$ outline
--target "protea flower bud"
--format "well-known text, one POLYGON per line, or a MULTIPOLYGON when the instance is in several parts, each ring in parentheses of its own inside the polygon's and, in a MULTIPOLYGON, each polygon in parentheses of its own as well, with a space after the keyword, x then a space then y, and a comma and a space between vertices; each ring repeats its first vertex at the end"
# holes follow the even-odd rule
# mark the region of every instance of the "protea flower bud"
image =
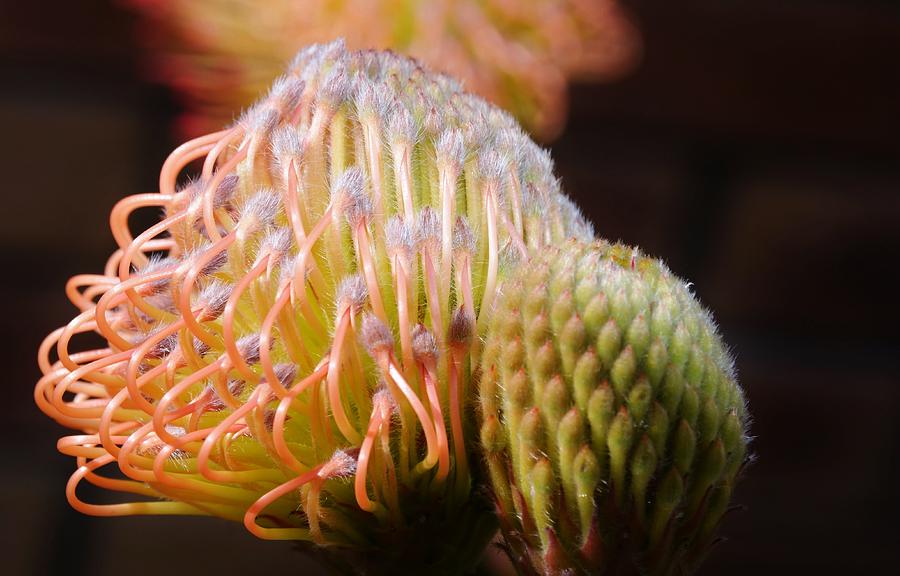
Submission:
POLYGON ((427 72, 415 62, 388 53, 347 51, 341 42, 304 49, 269 94, 232 127, 177 147, 161 169, 159 194, 140 194, 121 201, 111 213, 111 228, 119 247, 101 275, 76 275, 66 288, 80 315, 45 339, 39 354, 43 376, 34 393, 40 408, 59 422, 84 433, 60 439, 59 450, 78 459, 66 491, 70 503, 81 512, 98 515, 161 514, 211 514, 240 521, 260 538, 297 540, 340 549, 343 562, 359 551, 369 571, 417 569, 450 574, 472 564, 494 532, 492 508, 477 497, 472 380, 501 279, 522 257, 573 236, 590 239, 590 228, 559 190, 548 155, 529 140, 509 115, 462 91, 452 79, 427 72), (141 496, 137 502, 108 505, 83 503, 76 490, 83 479, 107 489, 141 496), (134 237, 128 228, 129 213, 144 207, 163 208, 163 220, 134 237), (177 176, 188 163, 203 158, 200 177, 176 191, 177 176), (108 342, 104 347, 77 352, 72 340, 94 331, 108 342), (100 474, 104 467, 120 469, 126 480, 100 474))
POLYGON ((745 462, 747 413, 729 356, 709 316, 681 281, 662 264, 622 245, 572 241, 536 254, 524 268, 506 276, 486 342, 480 386, 481 439, 510 555, 525 574, 688 574, 696 567, 711 544, 714 532, 727 506, 737 474, 745 462))

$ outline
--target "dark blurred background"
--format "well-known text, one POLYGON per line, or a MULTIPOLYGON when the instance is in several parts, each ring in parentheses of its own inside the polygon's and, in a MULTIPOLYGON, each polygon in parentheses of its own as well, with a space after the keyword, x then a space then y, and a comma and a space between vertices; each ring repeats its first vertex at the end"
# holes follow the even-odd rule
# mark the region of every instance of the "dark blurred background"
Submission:
MULTIPOLYGON (((892 574, 898 536, 900 392, 897 261, 900 249, 900 6, 892 0, 630 0, 645 39, 644 62, 631 76, 613 85, 575 86, 568 130, 552 147, 565 186, 606 237, 640 245, 692 281, 736 353, 739 374, 752 406, 755 461, 735 495, 743 510, 732 513, 721 530, 728 540, 713 552, 702 574, 892 574)), ((42 336, 73 316, 62 289, 70 274, 99 271, 113 245, 106 218, 114 202, 125 195, 155 190, 157 170, 175 142, 169 124, 180 109, 167 89, 144 82, 134 17, 107 1, 2 2, 0 6, 0 126, 2 130, 0 255, 3 347, 7 356, 7 438, 0 463, 3 574, 157 574, 164 571, 229 574, 298 571, 300 561, 288 544, 256 541, 238 525, 211 519, 169 518, 98 519, 81 516, 67 506, 63 489, 74 462, 56 453, 55 441, 64 431, 36 410, 30 394, 39 374, 34 357, 42 336)), ((85 488, 86 499, 104 497, 85 488)))

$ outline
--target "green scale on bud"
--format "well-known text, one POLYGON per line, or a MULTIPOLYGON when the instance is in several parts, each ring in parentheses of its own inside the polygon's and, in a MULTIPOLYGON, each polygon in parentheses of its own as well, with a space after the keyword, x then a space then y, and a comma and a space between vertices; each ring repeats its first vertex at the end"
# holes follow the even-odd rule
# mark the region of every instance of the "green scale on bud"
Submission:
POLYGON ((490 382, 481 386, 481 405, 497 408, 482 415, 482 440, 508 552, 522 574, 687 574, 693 572, 708 551, 747 453, 747 413, 730 358, 710 318, 685 285, 662 264, 618 243, 572 241, 537 254, 508 278, 496 304, 494 321, 486 336, 485 349, 497 351, 484 357, 480 371, 490 382))

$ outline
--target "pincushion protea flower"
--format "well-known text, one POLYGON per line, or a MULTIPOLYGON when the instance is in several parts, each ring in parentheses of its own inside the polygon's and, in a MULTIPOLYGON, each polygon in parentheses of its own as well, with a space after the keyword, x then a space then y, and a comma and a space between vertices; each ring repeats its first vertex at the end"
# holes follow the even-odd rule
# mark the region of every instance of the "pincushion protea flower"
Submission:
POLYGON ((232 127, 178 146, 162 167, 158 192, 124 198, 111 212, 111 229, 119 246, 102 273, 72 277, 65 291, 81 313, 46 338, 39 352, 43 375, 34 392, 39 407, 60 423, 83 432, 60 439, 58 448, 78 461, 65 493, 75 509, 92 515, 209 514, 240 521, 259 538, 296 540, 363 554, 369 571, 398 565, 451 573, 473 564, 495 529, 491 507, 479 496, 472 383, 501 278, 512 274, 521 259, 573 237, 590 240, 592 231, 558 187, 548 155, 529 140, 510 116, 459 89, 455 82, 390 53, 348 52, 341 42, 304 49, 268 94, 232 127), (93 505, 78 498, 77 487, 84 480, 109 490, 138 495, 137 502, 93 505), (128 228, 129 214, 146 206, 162 208, 164 219, 134 237, 128 228), (187 164, 202 159, 200 177, 177 190, 176 179, 187 164), (76 341, 92 331, 107 340, 104 347, 79 351, 76 341), (124 479, 103 472, 118 468, 124 479))
POLYGON ((694 570, 710 546, 716 528, 728 504, 736 477, 745 461, 747 415, 742 392, 736 383, 732 362, 709 317, 681 282, 660 263, 630 248, 600 241, 590 244, 574 241, 535 255, 525 267, 506 277, 486 342, 480 386, 481 440, 510 553, 523 573, 686 574, 694 570))
POLYGON ((264 2, 243 0, 126 0, 140 9, 152 24, 145 32, 164 37, 158 46, 156 73, 183 93, 197 114, 187 119, 187 131, 211 129, 231 119, 235 111, 255 100, 300 46, 346 36, 351 47, 393 49, 420 59, 430 66, 464 80, 473 91, 513 113, 537 136, 548 141, 558 134, 565 122, 567 79, 609 80, 620 76, 632 68, 639 56, 639 35, 617 0, 417 0, 398 2, 391 0, 268 0, 264 2))

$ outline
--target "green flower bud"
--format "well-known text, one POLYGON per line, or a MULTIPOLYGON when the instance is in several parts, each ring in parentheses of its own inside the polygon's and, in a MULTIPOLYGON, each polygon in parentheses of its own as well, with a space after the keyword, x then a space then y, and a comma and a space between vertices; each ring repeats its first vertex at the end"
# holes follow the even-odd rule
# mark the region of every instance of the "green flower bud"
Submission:
POLYGON ((581 541, 586 540, 596 510, 595 505, 595 495, 602 477, 602 471, 596 455, 589 445, 584 445, 578 452, 573 463, 574 498, 577 506, 581 529, 581 541))
POLYGON ((603 326, 609 318, 609 308, 606 295, 601 292, 597 293, 597 286, 594 284, 589 284, 585 283, 584 286, 593 291, 593 297, 584 308, 583 318, 589 334, 594 335, 598 334, 603 326))
MULTIPOLYGON (((523 495, 517 514, 500 522, 524 572, 598 574, 632 562, 638 573, 664 574, 673 566, 695 567, 709 546, 746 453, 746 412, 730 361, 710 319, 684 285, 661 264, 629 248, 598 241, 592 244, 573 242, 533 255, 514 276, 535 279, 526 298, 529 310, 518 312, 504 307, 502 293, 497 306, 517 318, 526 337, 524 365, 531 383, 531 399, 517 398, 523 384, 514 380, 514 373, 501 370, 496 388, 513 410, 499 419, 516 445, 507 457, 514 491, 523 495), (536 403, 523 413, 515 412, 524 401, 536 403)), ((498 329, 486 332, 486 347, 505 337, 498 329)), ((485 357, 482 373, 489 374, 493 364, 485 357)))
POLYGON ((682 419, 678 424, 674 433, 672 448, 672 455, 673 461, 676 467, 682 474, 686 474, 690 471, 693 461, 697 443, 696 436, 693 430, 686 420, 682 419))
POLYGON ((605 366, 612 366, 618 355, 620 349, 622 336, 617 324, 615 320, 611 319, 604 324, 597 337, 596 348, 599 357, 605 366))
POLYGON ((590 348, 579 358, 573 371, 572 377, 575 401, 581 411, 586 411, 588 402, 597 385, 600 368, 599 361, 595 352, 590 348))
POLYGON ((627 490, 627 485, 625 481, 629 453, 633 441, 634 433, 634 426, 631 418, 626 408, 622 407, 614 419, 608 431, 607 446, 609 451, 611 484, 618 505, 622 506, 627 490))

